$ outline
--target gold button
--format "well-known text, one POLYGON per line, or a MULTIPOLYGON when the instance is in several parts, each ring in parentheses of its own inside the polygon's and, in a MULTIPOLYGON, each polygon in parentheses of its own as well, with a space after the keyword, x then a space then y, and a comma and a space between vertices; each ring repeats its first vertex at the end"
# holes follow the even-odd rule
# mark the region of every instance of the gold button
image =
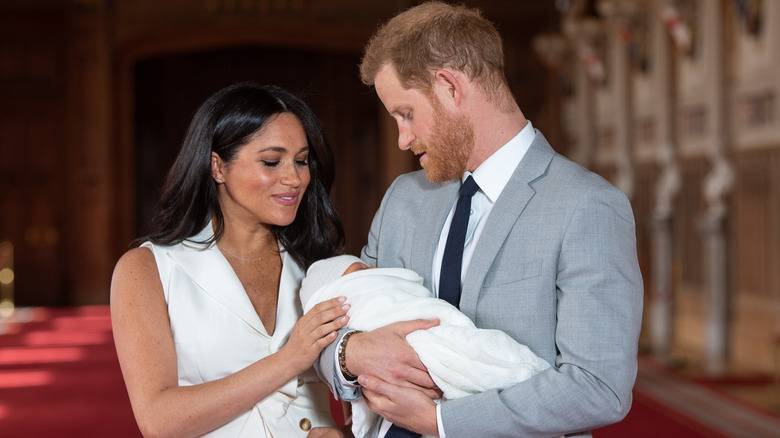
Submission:
POLYGON ((300 378, 297 381, 297 385, 298 387, 302 387, 304 384, 304 380, 300 378))
POLYGON ((310 430, 312 425, 311 424, 310 420, 306 418, 303 418, 299 423, 300 429, 306 432, 308 432, 310 430))

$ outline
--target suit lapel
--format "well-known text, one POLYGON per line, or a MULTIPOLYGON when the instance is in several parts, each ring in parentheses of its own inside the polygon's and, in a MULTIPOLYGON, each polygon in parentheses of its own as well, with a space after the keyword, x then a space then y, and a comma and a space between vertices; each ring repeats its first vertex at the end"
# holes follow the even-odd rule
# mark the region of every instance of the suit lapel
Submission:
POLYGON ((460 305, 460 310, 473 320, 476 315, 477 300, 483 282, 495 258, 520 215, 535 193, 530 184, 538 178, 543 177, 554 155, 554 151, 541 133, 537 130, 534 140, 493 207, 485 225, 484 230, 478 241, 463 284, 460 305))
POLYGON ((414 235, 412 241, 413 248, 411 252, 412 256, 410 269, 422 274, 424 280, 424 284, 427 288, 432 289, 432 269, 434 256, 445 220, 456 198, 460 185, 459 181, 449 181, 442 184, 435 189, 427 192, 424 197, 414 229, 414 235))

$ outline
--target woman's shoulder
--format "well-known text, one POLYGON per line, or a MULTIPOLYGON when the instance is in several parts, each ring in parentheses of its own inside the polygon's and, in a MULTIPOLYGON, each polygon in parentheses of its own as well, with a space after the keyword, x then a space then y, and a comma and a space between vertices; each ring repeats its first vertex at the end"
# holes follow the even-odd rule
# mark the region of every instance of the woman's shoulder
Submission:
POLYGON ((120 257, 115 266, 112 277, 111 284, 111 302, 117 301, 123 297, 141 297, 148 293, 155 293, 161 286, 158 270, 154 255, 150 249, 146 247, 137 247, 129 250, 120 257))
POLYGON ((156 264, 154 254, 151 248, 147 246, 138 246, 140 247, 133 248, 124 253, 117 262, 114 270, 115 274, 127 271, 134 272, 145 271, 151 268, 156 269, 156 264))

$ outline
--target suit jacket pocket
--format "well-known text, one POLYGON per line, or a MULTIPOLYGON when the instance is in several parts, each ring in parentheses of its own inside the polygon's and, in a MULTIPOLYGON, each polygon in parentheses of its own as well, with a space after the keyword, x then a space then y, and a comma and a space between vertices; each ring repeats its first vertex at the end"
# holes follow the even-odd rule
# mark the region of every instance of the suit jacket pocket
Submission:
POLYGON ((501 266, 493 266, 487 274, 483 283, 484 287, 490 287, 504 285, 525 280, 531 278, 541 275, 542 271, 542 257, 529 260, 510 261, 502 261, 501 266))

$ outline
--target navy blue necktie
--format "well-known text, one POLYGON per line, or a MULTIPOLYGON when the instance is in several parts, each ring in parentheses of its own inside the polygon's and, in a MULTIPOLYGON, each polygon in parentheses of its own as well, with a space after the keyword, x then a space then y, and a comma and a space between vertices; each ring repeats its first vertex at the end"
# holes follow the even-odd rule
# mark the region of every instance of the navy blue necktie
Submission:
POLYGON ((447 239, 442 260, 439 284, 439 298, 443 299, 459 308, 461 288, 461 277, 463 253, 471 209, 471 198, 480 188, 470 175, 463 184, 460 191, 447 239))
MULTIPOLYGON (((480 188, 470 175, 463 184, 461 188, 454 215, 451 224, 446 243, 442 262, 439 291, 439 297, 458 307, 459 303, 461 286, 461 273, 464 245, 469 221, 471 206, 471 198, 480 188)), ((420 438, 420 434, 409 431, 393 424, 387 432, 384 438, 420 438)))
POLYGON ((393 423, 386 433, 385 438, 420 438, 421 434, 416 433, 400 427, 394 424, 393 423))

